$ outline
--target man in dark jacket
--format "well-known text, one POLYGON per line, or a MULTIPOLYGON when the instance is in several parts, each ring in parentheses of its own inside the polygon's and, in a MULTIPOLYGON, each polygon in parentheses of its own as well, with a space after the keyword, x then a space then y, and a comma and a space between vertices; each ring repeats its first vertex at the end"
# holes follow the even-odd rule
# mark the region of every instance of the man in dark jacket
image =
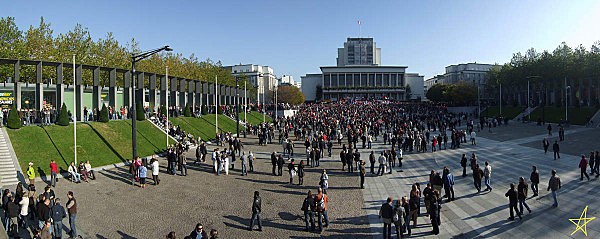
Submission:
POLYGON ((274 151, 271 155, 272 170, 272 174, 274 175, 278 175, 276 173, 277 162, 277 160, 278 162, 277 157, 275 152, 274 151))
POLYGON ((258 222, 258 231, 262 231, 262 226, 260 214, 261 212, 261 199, 259 195, 259 191, 255 191, 254 193, 254 197, 252 206, 252 210, 251 223, 249 229, 251 231, 252 231, 254 226, 255 220, 258 222))
POLYGON ((480 169, 478 164, 476 164, 474 169, 473 171, 473 175, 474 185, 478 192, 481 192, 481 182, 483 174, 483 171, 480 169))
POLYGON ((17 219, 19 215, 20 209, 19 204, 18 206, 15 202, 15 197, 11 196, 6 206, 7 208, 8 215, 4 215, 8 217, 8 224, 6 225, 9 229, 8 231, 9 235, 17 235, 18 231, 18 226, 17 219))
POLYGON ((539 173, 536 166, 532 166, 532 171, 530 177, 531 184, 531 188, 533 193, 533 197, 534 197, 538 196, 539 174, 539 173))
POLYGON ((391 234, 391 225, 393 217, 394 209, 393 211, 393 206, 391 205, 392 201, 392 197, 388 197, 385 203, 381 206, 380 210, 379 215, 383 220, 384 227, 383 228, 383 238, 386 239, 391 239, 392 235, 391 234))
POLYGON ((555 161, 557 158, 557 156, 559 160, 560 158, 559 152, 560 150, 559 145, 555 139, 555 141, 553 145, 554 159, 555 161))
POLYGON ((440 203, 439 194, 437 191, 434 191, 432 195, 430 207, 429 212, 430 210, 430 218, 433 230, 432 229, 432 234, 437 235, 439 234, 439 225, 441 224, 440 211, 441 207, 440 203))
POLYGON ((514 214, 513 210, 516 211, 516 212, 519 217, 519 219, 522 219, 521 214, 517 206, 518 202, 518 193, 516 189, 515 190, 515 186, 512 182, 510 185, 510 188, 505 195, 505 196, 509 198, 509 203, 510 217, 507 219, 510 221, 514 220, 514 214))
POLYGON ((305 198, 301 209, 302 209, 304 213, 305 231, 309 231, 309 220, 310 222, 311 228, 310 230, 313 231, 315 230, 315 222, 314 217, 315 205, 315 201, 311 191, 309 190, 306 198, 305 198))
POLYGON ((63 233, 62 231, 63 225, 62 220, 67 216, 64 207, 60 205, 60 199, 56 197, 55 201, 55 205, 51 208, 51 217, 53 221, 53 225, 54 233, 56 239, 62 238, 63 233))
POLYGON ((284 175, 282 174, 283 170, 283 166, 285 162, 284 158, 283 158, 282 154, 280 154, 278 155, 277 166, 278 170, 277 172, 279 176, 280 176, 284 175))
POLYGON ((374 151, 371 151, 370 156, 369 154, 370 168, 371 174, 375 174, 374 170, 374 166, 376 161, 374 153, 374 151))

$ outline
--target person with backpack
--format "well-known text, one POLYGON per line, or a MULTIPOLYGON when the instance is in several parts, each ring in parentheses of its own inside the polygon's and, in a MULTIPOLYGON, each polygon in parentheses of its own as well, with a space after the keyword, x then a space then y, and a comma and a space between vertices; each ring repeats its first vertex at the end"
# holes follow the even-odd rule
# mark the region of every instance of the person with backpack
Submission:
POLYGON ((386 239, 391 239, 392 235, 391 234, 391 226, 392 220, 394 216, 394 210, 391 204, 392 204, 392 198, 388 197, 386 201, 381 207, 379 213, 379 217, 382 218, 383 222, 383 238, 386 239))
POLYGON ((309 220, 310 222, 311 228, 310 230, 313 231, 315 230, 315 222, 314 213, 316 210, 315 199, 313 196, 311 191, 309 190, 307 194, 307 197, 305 198, 301 209, 304 213, 305 231, 309 231, 309 220))
POLYGON ((63 232, 63 225, 62 220, 67 216, 66 212, 64 208, 60 203, 60 199, 56 197, 54 206, 51 209, 51 217, 53 221, 53 225, 54 237, 55 239, 62 238, 63 232))
POLYGON ((318 188, 318 193, 315 197, 316 205, 316 211, 318 216, 317 218, 319 229, 319 233, 323 232, 323 227, 328 227, 329 222, 327 208, 328 210, 328 201, 329 201, 328 197, 324 192, 322 188, 318 188), (325 225, 323 225, 323 220, 325 223, 325 225))

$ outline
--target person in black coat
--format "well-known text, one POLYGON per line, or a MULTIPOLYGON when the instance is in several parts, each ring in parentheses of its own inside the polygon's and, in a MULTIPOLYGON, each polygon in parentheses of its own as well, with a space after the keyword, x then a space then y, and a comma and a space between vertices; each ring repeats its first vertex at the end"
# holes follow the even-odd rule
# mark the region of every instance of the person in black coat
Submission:
POLYGON ((190 233, 189 237, 193 238, 197 238, 198 235, 201 235, 203 239, 204 238, 208 238, 208 234, 203 229, 203 225, 200 223, 199 222, 196 226, 196 228, 190 233))
POLYGON ((439 234, 439 226, 441 223, 440 212, 441 208, 439 194, 437 191, 433 191, 432 198, 429 211, 430 211, 430 216, 432 227, 433 227, 432 234, 437 235, 439 234))
POLYGON ((539 173, 536 166, 532 166, 532 171, 530 177, 531 184, 531 188, 533 193, 533 197, 539 196, 538 195, 538 186, 540 181, 539 180, 539 173))
POLYGON ((391 232, 391 225, 393 217, 394 211, 394 209, 391 204, 392 202, 392 198, 388 197, 386 201, 381 207, 379 213, 379 217, 383 219, 383 226, 384 224, 383 231, 383 238, 385 239, 389 239, 392 237, 391 232))
POLYGON ((305 198, 301 209, 304 213, 305 231, 309 231, 309 220, 310 222, 311 228, 310 230, 313 231, 315 230, 315 224, 314 211, 317 209, 315 208, 316 204, 314 198, 311 191, 309 190, 306 198, 305 198))
POLYGON ((278 175, 276 173, 276 169, 278 161, 277 157, 275 152, 274 151, 271 155, 272 170, 272 174, 274 175, 278 175))
POLYGON ((254 191, 254 197, 252 207, 252 212, 251 223, 249 229, 251 231, 252 231, 254 226, 255 220, 258 222, 258 231, 262 231, 262 226, 260 214, 261 212, 261 199, 258 191, 254 191))
POLYGON ((278 175, 280 176, 284 175, 282 174, 283 170, 283 166, 285 162, 285 161, 282 155, 280 154, 279 153, 277 161, 278 175))
POLYGON ((462 176, 465 177, 467 176, 466 169, 467 163, 467 159, 466 154, 463 154, 461 160, 461 162, 460 162, 462 169, 463 167, 463 172, 462 176))
POLYGON ((505 195, 505 196, 509 198, 509 203, 510 217, 507 219, 510 221, 514 220, 514 214, 513 210, 516 211, 516 212, 519 217, 519 219, 522 219, 521 214, 517 206, 518 204, 518 194, 514 184, 512 182, 510 185, 510 188, 505 195))

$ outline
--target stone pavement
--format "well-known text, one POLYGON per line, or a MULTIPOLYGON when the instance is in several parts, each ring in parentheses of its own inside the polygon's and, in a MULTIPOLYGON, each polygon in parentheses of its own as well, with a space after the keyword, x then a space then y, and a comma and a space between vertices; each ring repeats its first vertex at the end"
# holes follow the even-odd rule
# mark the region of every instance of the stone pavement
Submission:
MULTIPOLYGON (((381 238, 383 225, 378 216, 379 207, 389 195, 395 200, 403 196, 407 196, 413 183, 420 182, 422 190, 427 183, 430 170, 441 171, 444 166, 449 166, 455 176, 455 185, 456 201, 442 204, 440 234, 436 236, 432 235, 430 220, 426 217, 419 217, 417 228, 412 230, 412 237, 437 238, 585 238, 581 232, 571 235, 576 226, 567 219, 579 217, 585 206, 589 205, 588 217, 599 216, 600 206, 596 201, 600 193, 598 179, 579 181, 578 156, 562 155, 560 160, 551 160, 551 153, 545 156, 541 147, 533 148, 520 146, 521 140, 500 142, 479 137, 477 146, 463 144, 462 149, 404 155, 404 172, 396 172, 377 177, 367 177, 364 193, 364 207, 368 215, 372 233, 375 238, 381 238), (508 199, 504 196, 511 182, 517 184, 520 176, 525 177, 528 183, 532 165, 536 165, 540 174, 540 196, 526 200, 532 209, 532 214, 525 213, 522 221, 508 221, 508 199), (480 165, 489 160, 492 167, 492 191, 478 193, 474 187, 471 172, 467 169, 468 176, 463 178, 459 160, 463 153, 470 155, 473 151, 477 154, 480 165), (552 208, 552 197, 546 190, 551 170, 556 168, 564 186, 559 192, 559 208, 552 208)), ((600 219, 588 223, 588 238, 600 238, 600 219)), ((382 148, 382 144, 377 144, 375 148, 382 148)))

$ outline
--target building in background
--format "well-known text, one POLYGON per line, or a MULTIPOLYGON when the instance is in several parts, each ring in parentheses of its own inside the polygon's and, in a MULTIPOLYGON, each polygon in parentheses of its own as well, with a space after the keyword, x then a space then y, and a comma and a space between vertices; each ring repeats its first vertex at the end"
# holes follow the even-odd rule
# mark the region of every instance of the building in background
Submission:
POLYGON ((350 99, 381 99, 406 100, 423 98, 423 77, 413 73, 406 73, 406 66, 382 66, 380 60, 381 48, 377 48, 373 38, 347 38, 343 48, 338 48, 337 66, 320 66, 321 74, 308 74, 301 77, 302 85, 301 89, 305 96, 307 101, 326 100, 338 100, 343 98, 350 99), (407 92, 407 85, 410 85, 410 96, 407 92))
POLYGON ((243 76, 247 78, 252 86, 247 86, 257 88, 257 97, 259 98, 259 102, 263 103, 263 97, 265 97, 264 102, 268 104, 271 102, 271 96, 270 92, 274 90, 277 83, 277 79, 272 68, 268 66, 264 66, 252 64, 238 64, 240 65, 225 66, 225 68, 229 69, 233 76, 239 77, 243 76))
POLYGON ((471 63, 467 63, 463 64, 451 65, 445 68, 445 75, 437 75, 425 81, 425 85, 427 89, 436 84, 455 84, 461 81, 474 85, 483 84, 487 84, 488 73, 491 69, 501 67, 498 65, 487 64, 471 63))

